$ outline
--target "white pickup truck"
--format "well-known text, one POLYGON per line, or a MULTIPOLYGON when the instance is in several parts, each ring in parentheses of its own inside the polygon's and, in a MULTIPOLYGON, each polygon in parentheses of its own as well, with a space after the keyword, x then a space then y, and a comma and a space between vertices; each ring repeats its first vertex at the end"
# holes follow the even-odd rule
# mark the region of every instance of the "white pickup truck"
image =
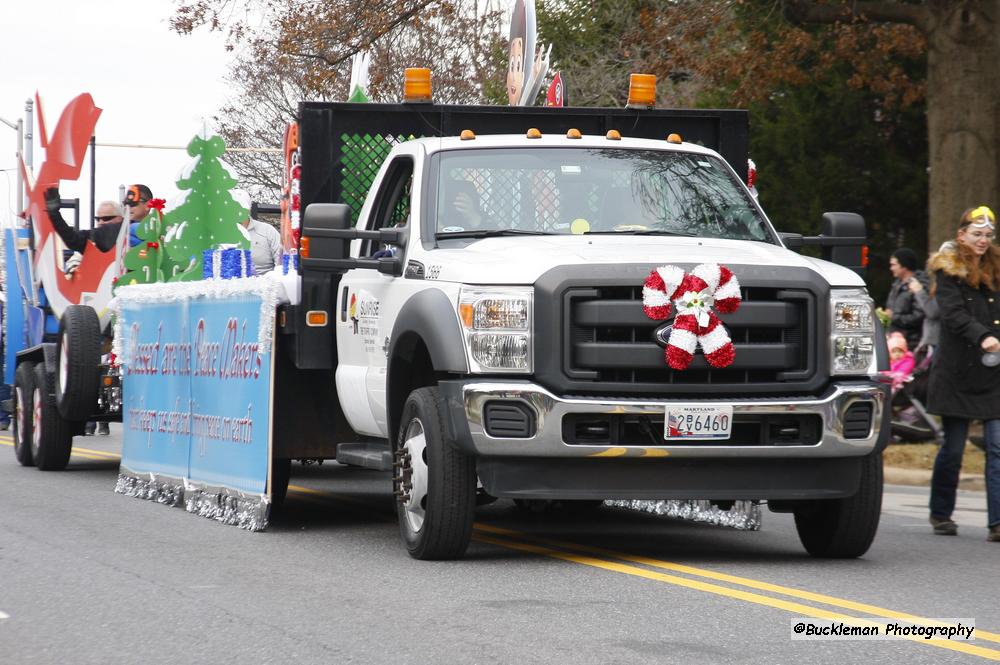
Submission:
MULTIPOLYGON (((518 499, 704 499, 726 505, 737 500, 766 501, 771 511, 792 512, 804 547, 814 556, 855 557, 866 552, 877 530, 882 492, 881 452, 887 440, 888 389, 876 376, 886 363, 884 339, 863 281, 855 270, 787 249, 805 244, 821 245, 825 256, 859 268, 865 223, 857 214, 826 213, 820 237, 778 233, 729 163, 717 151, 666 133, 674 125, 695 127, 707 117, 664 112, 532 110, 534 115, 487 109, 454 120, 448 107, 391 108, 413 126, 360 135, 344 127, 379 117, 376 105, 306 104, 301 107, 293 174, 302 223, 287 232, 301 253, 301 301, 280 311, 274 453, 280 458, 323 457, 392 471, 401 532, 410 554, 421 559, 461 557, 470 539, 477 495, 518 499), (717 314, 735 354, 711 365, 681 318, 686 312, 702 326, 717 314), (669 276, 719 274, 728 269, 740 302, 736 311, 711 310, 712 297, 726 279, 697 283, 683 303, 669 276), (691 364, 684 369, 668 365, 667 347, 682 348, 691 364), (502 115, 502 126, 523 125, 523 132, 475 132, 502 115), (362 202, 356 191, 369 157, 371 186, 362 202), (676 299, 671 312, 643 308, 676 299), (414 139, 416 132, 444 135, 414 139)), ((717 333, 699 340, 711 352, 720 342, 717 333)))

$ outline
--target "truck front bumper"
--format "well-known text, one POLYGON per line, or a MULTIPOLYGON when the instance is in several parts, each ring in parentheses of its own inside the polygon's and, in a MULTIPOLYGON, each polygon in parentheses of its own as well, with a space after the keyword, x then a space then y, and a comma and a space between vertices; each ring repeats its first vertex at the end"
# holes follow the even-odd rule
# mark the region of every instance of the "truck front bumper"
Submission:
POLYGON ((888 386, 866 381, 835 383, 820 397, 782 397, 746 399, 693 400, 617 399, 598 397, 560 397, 529 381, 456 380, 439 383, 449 409, 450 434, 459 447, 477 458, 480 480, 491 495, 517 498, 796 499, 847 497, 856 491, 862 458, 884 447, 888 439, 888 386), (683 446, 654 441, 607 445, 567 443, 564 420, 582 414, 604 418, 644 416, 661 420, 669 403, 732 405, 734 421, 759 419, 770 416, 818 417, 821 425, 809 445, 684 442, 683 446), (531 426, 519 436, 493 436, 484 420, 490 403, 517 406, 531 415, 531 426), (845 436, 845 416, 860 403, 871 409, 870 427, 861 433, 856 430, 845 436))

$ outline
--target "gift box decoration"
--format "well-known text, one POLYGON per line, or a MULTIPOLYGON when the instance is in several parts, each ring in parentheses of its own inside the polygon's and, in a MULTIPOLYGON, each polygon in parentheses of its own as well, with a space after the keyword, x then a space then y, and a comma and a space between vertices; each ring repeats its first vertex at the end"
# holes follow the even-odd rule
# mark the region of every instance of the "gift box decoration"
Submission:
POLYGON ((205 279, 232 279, 252 276, 256 274, 252 262, 250 250, 234 248, 203 250, 203 270, 205 279))

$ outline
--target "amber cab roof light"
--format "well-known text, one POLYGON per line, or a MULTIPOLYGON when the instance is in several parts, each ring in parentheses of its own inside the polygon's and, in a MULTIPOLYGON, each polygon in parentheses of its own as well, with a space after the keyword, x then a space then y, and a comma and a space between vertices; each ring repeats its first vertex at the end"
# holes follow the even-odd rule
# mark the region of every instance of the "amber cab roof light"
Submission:
POLYGON ((652 74, 639 74, 635 73, 630 75, 629 90, 627 108, 649 109, 655 107, 656 95, 656 76, 652 74))
POLYGON ((404 101, 407 103, 430 103, 432 99, 431 74, 430 69, 426 68, 406 68, 404 82, 404 101))
POLYGON ((612 129, 607 132, 606 137, 607 140, 621 140, 621 134, 618 130, 612 129))
POLYGON ((578 128, 572 128, 567 131, 566 137, 570 139, 578 139, 582 138, 582 134, 578 128))
POLYGON ((460 134, 460 140, 464 141, 469 140, 474 140, 476 137, 475 133, 469 129, 463 129, 460 134))
POLYGON ((535 128, 529 128, 526 133, 526 138, 533 139, 538 139, 542 138, 542 134, 539 129, 535 128))
POLYGON ((679 134, 675 133, 671 133, 667 138, 667 142, 674 144, 679 144, 683 143, 683 139, 679 134))

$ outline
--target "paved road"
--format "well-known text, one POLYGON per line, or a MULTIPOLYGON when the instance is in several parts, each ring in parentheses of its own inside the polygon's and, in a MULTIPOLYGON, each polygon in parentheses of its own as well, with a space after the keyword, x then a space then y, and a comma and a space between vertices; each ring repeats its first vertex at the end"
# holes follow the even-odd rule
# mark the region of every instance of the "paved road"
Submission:
POLYGON ((860 561, 816 561, 802 553, 790 516, 765 513, 761 532, 742 532, 608 509, 587 517, 523 514, 504 501, 482 509, 467 559, 457 562, 411 561, 398 541, 387 475, 335 465, 294 467, 289 502, 266 533, 253 534, 156 504, 113 494, 120 437, 116 428, 111 437, 78 438, 76 452, 66 473, 45 473, 16 466, 9 438, 0 438, 0 664, 227 663, 767 663, 950 663, 1000 659, 1000 545, 985 542, 984 495, 964 492, 958 517, 962 534, 956 538, 934 537, 925 521, 926 489, 888 487, 882 525, 872 550, 860 561), (925 641, 791 641, 790 619, 802 616, 902 616, 975 619, 980 632, 977 642, 942 645, 925 641))

